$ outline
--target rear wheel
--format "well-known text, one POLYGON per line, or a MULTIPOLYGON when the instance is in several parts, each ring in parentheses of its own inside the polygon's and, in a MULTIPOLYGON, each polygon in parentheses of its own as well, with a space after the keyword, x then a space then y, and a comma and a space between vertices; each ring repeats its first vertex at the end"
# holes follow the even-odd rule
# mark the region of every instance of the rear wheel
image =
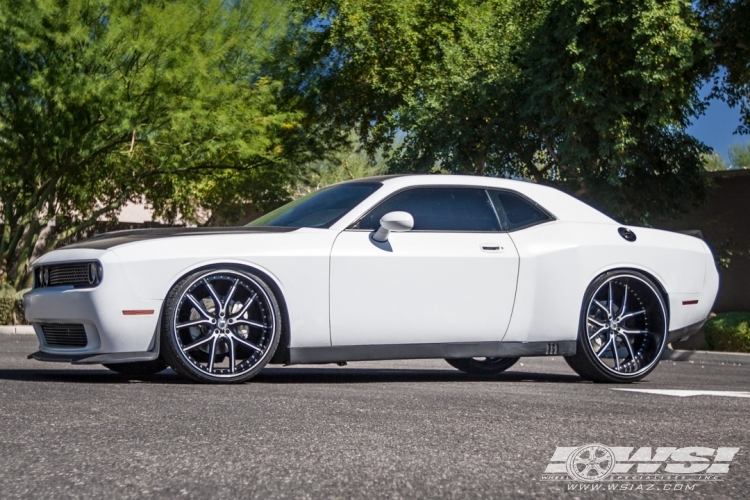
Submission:
POLYGON ((278 303, 272 291, 260 277, 240 269, 224 268, 199 271, 186 277, 174 286, 167 298, 163 317, 161 341, 162 352, 168 364, 179 374, 199 382, 222 383, 244 382, 257 374, 271 359, 278 345, 281 331, 281 315, 278 303))
POLYGON ((471 358, 445 359, 451 366, 468 374, 486 376, 496 375, 505 371, 517 362, 520 358, 509 358, 487 357, 485 358, 471 358))
POLYGON ((166 369, 168 365, 160 358, 151 361, 110 364, 104 364, 105 367, 120 374, 130 378, 136 378, 152 376, 166 369))
POLYGON ((658 364, 667 342, 668 332, 668 314, 665 300, 655 283, 643 274, 633 271, 610 272, 597 278, 587 290, 582 308, 576 354, 565 358, 569 365, 582 377, 592 381, 622 383, 640 380, 650 373, 658 364))

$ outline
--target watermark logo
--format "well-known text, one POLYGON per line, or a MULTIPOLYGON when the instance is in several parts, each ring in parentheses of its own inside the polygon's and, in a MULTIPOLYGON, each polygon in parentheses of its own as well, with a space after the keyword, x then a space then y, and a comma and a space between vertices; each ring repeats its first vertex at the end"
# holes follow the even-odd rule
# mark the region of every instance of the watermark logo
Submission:
POLYGON ((592 444, 580 447, 574 450, 569 456, 566 462, 566 471, 570 477, 580 481, 599 481, 603 480, 612 473, 616 464, 616 460, 613 450, 604 445, 598 444, 592 444))
POLYGON ((557 447, 542 475, 542 481, 560 481, 571 483, 577 483, 581 485, 578 489, 601 489, 594 484, 608 482, 613 485, 610 489, 655 489, 659 490, 680 489, 692 490, 695 486, 695 482, 708 482, 723 481, 729 472, 729 468, 740 448, 736 447, 721 447, 717 448, 699 447, 639 447, 612 447, 597 443, 576 447, 557 447))

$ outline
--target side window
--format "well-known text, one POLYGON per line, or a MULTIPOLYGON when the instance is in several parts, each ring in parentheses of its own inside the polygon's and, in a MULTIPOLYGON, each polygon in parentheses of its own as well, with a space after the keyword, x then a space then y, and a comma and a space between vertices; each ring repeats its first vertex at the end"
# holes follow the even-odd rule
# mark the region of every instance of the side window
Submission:
POLYGON ((360 229, 376 230, 379 226, 379 221, 385 214, 395 211, 405 211, 413 216, 415 224, 413 230, 420 231, 462 231, 467 232, 500 231, 501 228, 485 189, 442 187, 440 188, 414 188, 399 193, 386 200, 361 219, 356 227, 360 229))
POLYGON ((498 191, 490 190, 488 193, 497 211, 498 217, 504 230, 514 230, 551 220, 551 217, 532 203, 519 195, 505 191, 498 191))

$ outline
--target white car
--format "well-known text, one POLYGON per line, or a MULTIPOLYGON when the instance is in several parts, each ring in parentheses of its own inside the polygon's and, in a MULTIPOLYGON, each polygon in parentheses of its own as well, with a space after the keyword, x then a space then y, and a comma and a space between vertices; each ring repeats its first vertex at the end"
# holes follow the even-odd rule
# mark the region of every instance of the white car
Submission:
POLYGON ((29 356, 40 360, 104 365, 125 375, 147 375, 171 367, 179 374, 201 382, 242 382, 254 376, 268 363, 299 364, 414 358, 445 358, 452 366, 471 374, 493 375, 506 370, 522 356, 563 356, 584 379, 607 382, 628 382, 641 379, 655 368, 668 342, 695 334, 708 316, 717 294, 719 279, 711 249, 697 237, 640 227, 626 227, 559 190, 532 183, 486 177, 419 175, 374 177, 332 185, 284 206, 243 227, 146 229, 108 233, 48 253, 34 263, 35 287, 24 298, 25 313, 40 341, 39 351, 29 356))

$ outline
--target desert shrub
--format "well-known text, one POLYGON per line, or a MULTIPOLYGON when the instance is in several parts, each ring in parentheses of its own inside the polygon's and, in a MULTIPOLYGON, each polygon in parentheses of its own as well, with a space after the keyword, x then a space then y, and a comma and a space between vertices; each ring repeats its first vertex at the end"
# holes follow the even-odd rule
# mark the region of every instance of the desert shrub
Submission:
POLYGON ((704 326, 705 337, 708 349, 717 351, 750 352, 750 312, 731 312, 729 313, 723 313, 709 319, 704 326))
POLYGON ((2 286, 0 289, 0 325, 5 325, 24 324, 25 320, 23 312, 23 294, 28 290, 17 291, 13 288, 9 286, 2 286))

